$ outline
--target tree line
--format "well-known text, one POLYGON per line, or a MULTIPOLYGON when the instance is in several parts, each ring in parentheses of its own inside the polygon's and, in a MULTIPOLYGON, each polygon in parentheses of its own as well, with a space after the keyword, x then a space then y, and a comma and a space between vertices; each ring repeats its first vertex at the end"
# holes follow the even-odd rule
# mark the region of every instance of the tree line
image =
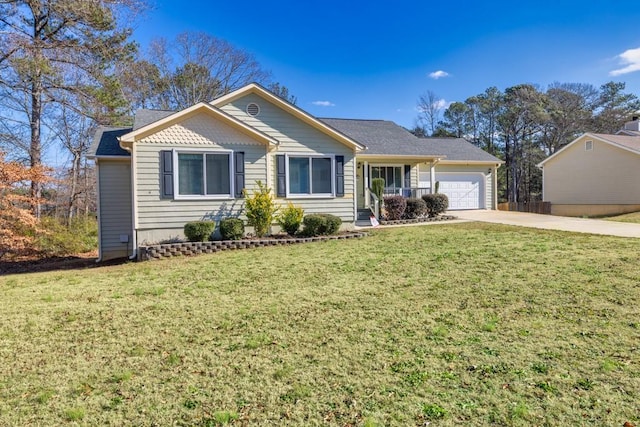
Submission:
POLYGON ((171 40, 156 38, 145 53, 132 38, 132 25, 142 17, 150 5, 144 0, 0 0, 0 180, 0 206, 10 204, 20 209, 20 216, 0 215, 0 242, 18 241, 17 233, 34 234, 33 227, 42 216, 55 216, 70 224, 74 217, 92 215, 95 211, 95 187, 92 167, 86 156, 98 126, 126 126, 132 124, 134 112, 140 108, 178 110, 202 101, 209 101, 252 82, 258 82, 293 104, 296 100, 286 87, 274 81, 270 72, 261 66, 252 54, 224 40, 205 33, 183 33, 171 40), (46 153, 69 159, 64 166, 55 170, 48 168, 46 153), (30 213, 36 221, 26 220, 26 213, 30 213), (30 170, 37 171, 38 179, 28 179, 35 175, 30 170), (25 226, 15 227, 14 221, 20 222, 25 226), (7 196, 20 193, 20 198, 7 196))
POLYGON ((598 88, 590 84, 578 83, 554 83, 543 89, 537 85, 523 84, 510 87, 502 91, 495 87, 490 87, 480 94, 468 98, 462 102, 454 102, 445 107, 435 92, 429 91, 419 97, 417 108, 419 113, 413 133, 422 137, 455 137, 464 138, 506 162, 499 170, 500 200, 512 202, 526 202, 542 200, 542 182, 541 171, 535 166, 585 132, 604 133, 614 133, 640 112, 640 101, 636 95, 625 92, 625 84, 621 82, 608 82, 598 88))

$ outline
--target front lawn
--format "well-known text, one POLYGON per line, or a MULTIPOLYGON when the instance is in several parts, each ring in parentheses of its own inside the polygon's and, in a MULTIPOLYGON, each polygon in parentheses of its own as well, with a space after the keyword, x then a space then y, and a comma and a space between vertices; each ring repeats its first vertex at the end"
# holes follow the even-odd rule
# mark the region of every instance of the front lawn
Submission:
POLYGON ((605 219, 612 221, 626 222, 633 223, 640 223, 640 212, 635 212, 631 213, 623 214, 606 218, 605 219))
POLYGON ((640 306, 638 240, 471 223, 376 230, 369 238, 230 252, 85 270, 5 276, 0 281, 0 425, 175 425, 184 426, 243 425, 568 425, 620 425, 640 422, 640 306))

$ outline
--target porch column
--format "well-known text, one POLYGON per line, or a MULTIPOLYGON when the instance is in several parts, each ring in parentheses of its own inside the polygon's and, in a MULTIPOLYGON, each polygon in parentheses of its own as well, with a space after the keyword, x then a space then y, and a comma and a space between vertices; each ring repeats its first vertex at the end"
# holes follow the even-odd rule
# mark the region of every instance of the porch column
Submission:
POLYGON ((492 189, 492 209, 497 211, 498 207, 498 194, 497 175, 497 171, 498 165, 496 165, 492 167, 492 184, 493 188, 492 189))
POLYGON ((364 160, 363 165, 363 171, 364 199, 364 207, 366 208, 370 208, 370 199, 369 190, 370 186, 369 181, 369 169, 368 162, 364 160))
POLYGON ((436 162, 432 161, 430 163, 430 193, 433 194, 434 194, 435 184, 435 163, 436 162))

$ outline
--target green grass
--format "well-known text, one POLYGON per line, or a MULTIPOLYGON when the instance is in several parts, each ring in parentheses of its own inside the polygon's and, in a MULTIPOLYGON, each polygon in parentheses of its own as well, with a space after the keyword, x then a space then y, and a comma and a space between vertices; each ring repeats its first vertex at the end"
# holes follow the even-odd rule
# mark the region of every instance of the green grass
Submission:
POLYGON ((640 308, 638 240, 471 223, 377 230, 369 238, 240 251, 84 270, 4 276, 0 282, 0 425, 335 425, 373 426, 408 425, 620 425, 640 422, 640 308))
POLYGON ((625 222, 632 223, 640 223, 640 212, 634 212, 632 213, 623 214, 619 215, 605 218, 602 218, 611 221, 625 222))

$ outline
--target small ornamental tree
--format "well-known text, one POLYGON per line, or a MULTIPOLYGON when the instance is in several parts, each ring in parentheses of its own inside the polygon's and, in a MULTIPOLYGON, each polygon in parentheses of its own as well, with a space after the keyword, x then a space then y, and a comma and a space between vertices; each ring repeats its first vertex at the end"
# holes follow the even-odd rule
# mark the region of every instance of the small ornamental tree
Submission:
POLYGON ((249 225, 254 227, 254 231, 257 237, 262 237, 266 235, 273 221, 275 213, 279 210, 276 205, 270 188, 266 187, 259 179, 256 183, 258 189, 253 191, 253 196, 248 196, 246 189, 242 191, 246 199, 245 204, 245 211, 249 225))
POLYGON ((378 199, 382 204, 383 200, 383 195, 384 191, 385 181, 383 178, 373 178, 371 181, 371 190, 377 197, 378 199))
POLYGON ((34 235, 43 232, 39 222, 33 213, 33 208, 41 201, 29 195, 29 187, 32 182, 43 184, 50 181, 48 168, 38 166, 29 168, 17 162, 5 161, 5 153, 0 152, 0 259, 7 255, 18 255, 34 249, 34 235))
POLYGON ((298 207, 294 205, 289 201, 286 208, 282 209, 276 219, 281 228, 288 234, 292 236, 297 233, 303 220, 304 216, 304 211, 302 207, 298 207))

